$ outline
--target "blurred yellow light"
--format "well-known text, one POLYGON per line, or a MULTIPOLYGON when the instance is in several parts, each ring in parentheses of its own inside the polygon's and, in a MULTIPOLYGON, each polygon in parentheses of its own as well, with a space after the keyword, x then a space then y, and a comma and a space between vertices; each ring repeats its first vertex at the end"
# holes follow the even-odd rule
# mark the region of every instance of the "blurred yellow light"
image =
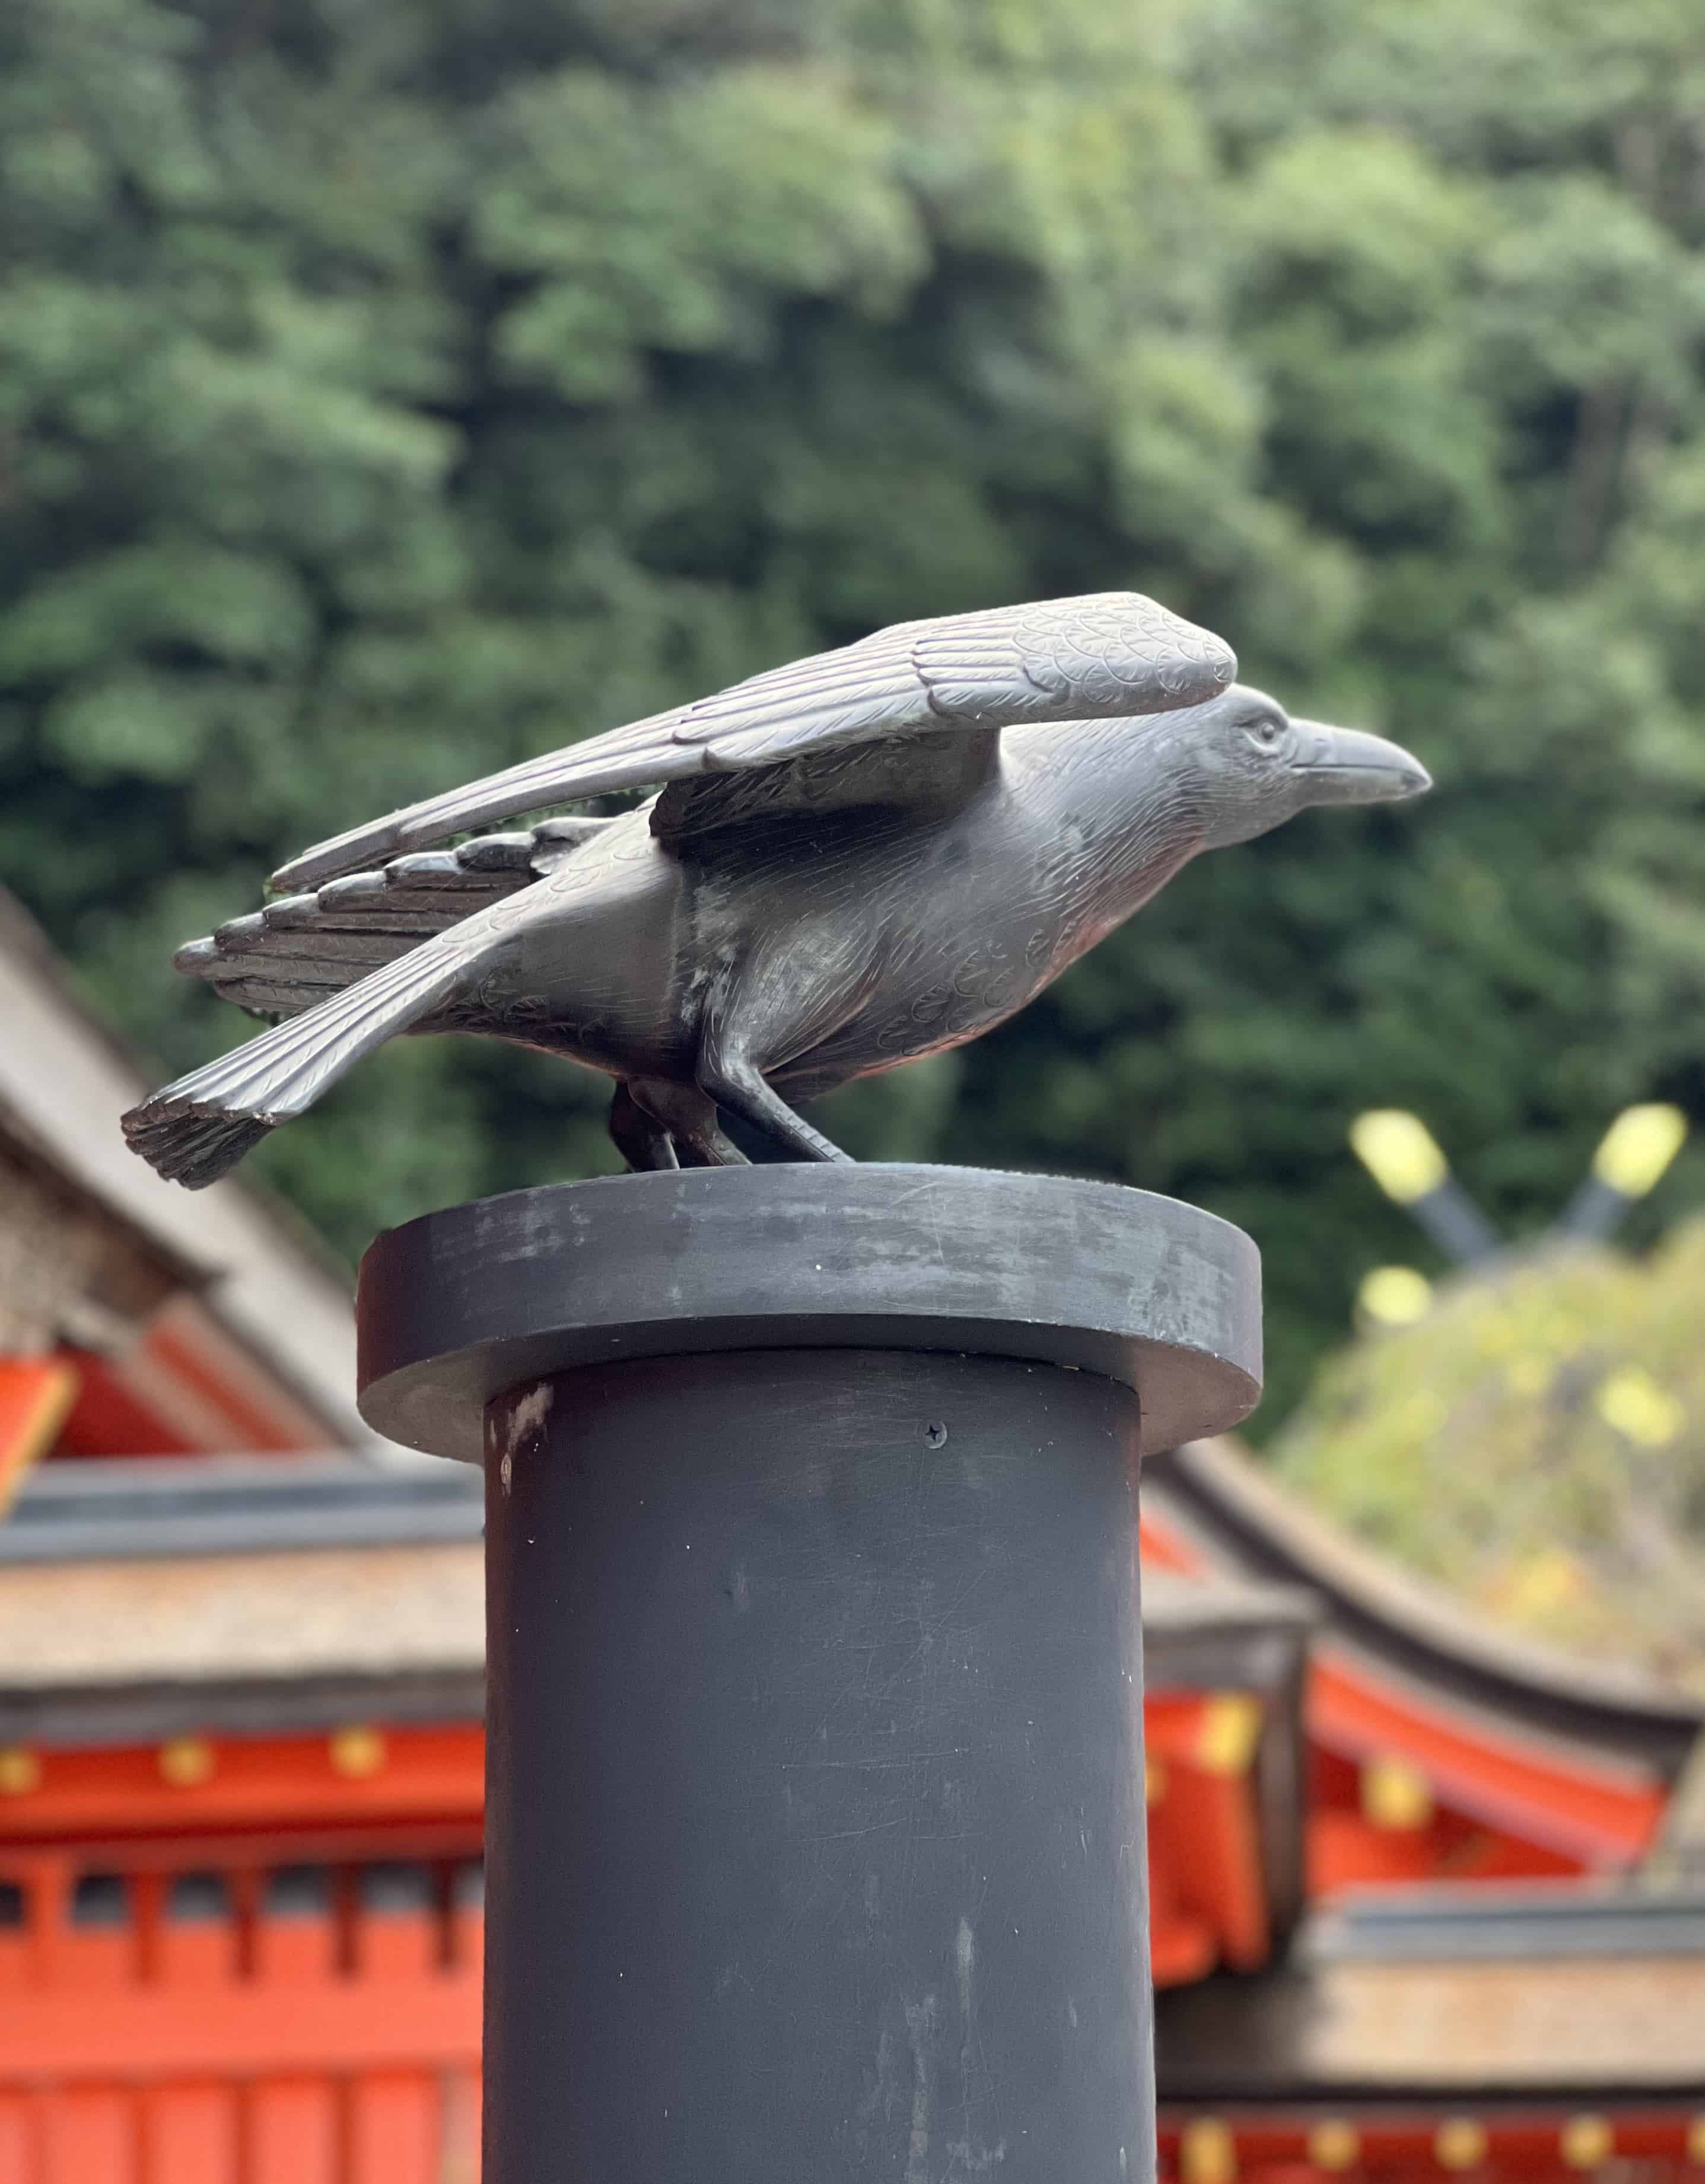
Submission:
POLYGON ((1387 1756, 1372 1758, 1364 1763, 1360 1773, 1360 1800, 1363 1816, 1373 1827, 1387 1830, 1414 1830, 1427 1825, 1433 1817, 1432 1788, 1426 1774, 1405 1758, 1387 1756))
POLYGON ((1590 1572, 1567 1549, 1553 1545, 1541 1548, 1518 1562, 1487 1589, 1490 1602, 1518 1619, 1551 1617, 1578 1603, 1593 1590, 1590 1572))
POLYGON ((25 1748, 14 1747, 0 1749, 0 1796, 25 1795, 39 1786, 42 1774, 41 1763, 37 1755, 25 1748))
POLYGON ((1428 1315, 1432 1301, 1432 1284, 1416 1269, 1401 1266, 1387 1266, 1372 1269, 1362 1282, 1358 1292, 1358 1303, 1366 1318, 1383 1326, 1399 1327, 1416 1324, 1428 1315))
POLYGON ((1688 1134, 1688 1122, 1681 1111, 1674 1106, 1654 1103, 1630 1106, 1617 1117, 1597 1148, 1592 1165, 1596 1177, 1625 1197, 1637 1199, 1649 1193, 1674 1158, 1688 1134))
POLYGON ((1206 1703, 1193 1752, 1197 1764, 1206 1772, 1223 1776, 1245 1774, 1252 1762, 1260 1738, 1262 1721, 1260 1701, 1245 1693, 1222 1692, 1211 1695, 1206 1703))
POLYGON ((356 1779, 374 1775, 384 1768, 387 1758, 386 1741, 381 1732, 369 1725, 348 1725, 336 1730, 329 1740, 328 1753, 334 1771, 344 1776, 356 1779))
POLYGON ((1608 2159, 1613 2149, 1613 2134, 1609 2121, 1601 2115, 1580 2114, 1569 2119, 1560 2133, 1559 2150, 1565 2164, 1578 2170, 1596 2169, 1608 2159))
POLYGON ((1353 1121, 1349 1133, 1352 1148, 1383 1191, 1397 1203, 1407 1206, 1427 1195, 1447 1178, 1449 1169, 1444 1155, 1419 1117, 1403 1111, 1386 1110, 1366 1112, 1353 1121))
POLYGON ((170 1741, 159 1747, 158 1768, 163 1780, 173 1787, 185 1788, 196 1786, 209 1779, 215 1771, 215 1761, 213 1747, 204 1740, 192 1736, 170 1741))
POLYGON ((1201 2118, 1187 2124, 1180 2134, 1178 2167, 1182 2184, 1232 2184, 1239 2173, 1234 2142, 1230 2129, 1218 2119, 1201 2118))
POLYGON ((1341 2171, 1354 2166, 1360 2155, 1359 2135, 1352 2126, 1342 2119, 1325 2119, 1315 2126, 1310 2132, 1307 2142, 1307 2157, 1314 2166, 1329 2171, 1341 2171))
POLYGON ((1440 2124, 1435 2137, 1435 2157, 1440 2167, 1458 2171, 1479 2166, 1486 2158, 1487 2141, 1484 2126, 1474 2118, 1450 2118, 1440 2124))
POLYGON ((1607 1378, 1596 1391, 1595 1406, 1601 1418, 1617 1432, 1641 1446, 1663 1447, 1676 1439, 1686 1423, 1686 1412, 1679 1400, 1638 1368, 1627 1368, 1607 1378))

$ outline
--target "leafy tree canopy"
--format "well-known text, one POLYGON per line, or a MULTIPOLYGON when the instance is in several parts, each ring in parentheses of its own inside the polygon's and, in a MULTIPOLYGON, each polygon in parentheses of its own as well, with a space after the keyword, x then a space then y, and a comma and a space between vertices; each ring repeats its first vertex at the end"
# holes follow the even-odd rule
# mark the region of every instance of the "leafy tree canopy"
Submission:
MULTIPOLYGON (((339 824, 890 620, 1030 596, 1131 584, 1227 632, 1255 679, 1301 710, 1389 730, 1422 752, 1441 785, 1418 812, 1307 819, 1253 849, 1205 861, 1022 1018, 964 1056, 839 1095, 832 1123, 857 1150, 1091 1170, 1196 1199, 1250 1226, 1267 1253, 1274 1414, 1343 1318, 1359 1273, 1407 1240, 1342 1152, 1347 1118, 1374 1103, 1424 1111, 1479 1194, 1515 1223, 1553 1209, 1612 1111, 1637 1095, 1704 1110, 1705 642, 1697 603, 1705 492, 1705 42, 1691 0, 16 0, 0 20, 0 864, 125 1025, 173 1068, 203 1057, 241 1028, 164 971, 170 946, 245 906, 278 856, 339 824)), ((270 1175, 352 1253, 379 1224, 475 1191, 608 1165, 592 1079, 476 1043, 420 1042, 385 1055, 262 1156, 270 1175)), ((1699 1163, 1665 1185, 1670 1208, 1705 1181, 1699 1163)))

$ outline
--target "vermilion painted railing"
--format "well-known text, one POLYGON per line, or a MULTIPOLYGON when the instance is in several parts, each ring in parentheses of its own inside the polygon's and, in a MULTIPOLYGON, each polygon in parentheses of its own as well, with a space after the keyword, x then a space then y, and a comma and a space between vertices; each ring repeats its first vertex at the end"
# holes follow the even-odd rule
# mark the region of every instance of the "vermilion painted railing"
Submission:
MULTIPOLYGON (((0 2184, 476 2184, 482 1919, 476 1893, 482 1752, 476 1724, 289 1739, 187 1739, 160 1747, 13 1752, 0 1811, 0 2184)), ((1147 1702, 1155 1979, 1163 1986, 1263 1961, 1270 1946, 1250 1766, 1262 1718, 1250 1694, 1151 1691, 1147 1702)))
POLYGON ((114 1874, 75 1872, 64 1859, 14 1860, 0 1897, 0 2184, 474 2184, 477 2173, 481 1915, 476 1867, 382 1864, 114 1874))

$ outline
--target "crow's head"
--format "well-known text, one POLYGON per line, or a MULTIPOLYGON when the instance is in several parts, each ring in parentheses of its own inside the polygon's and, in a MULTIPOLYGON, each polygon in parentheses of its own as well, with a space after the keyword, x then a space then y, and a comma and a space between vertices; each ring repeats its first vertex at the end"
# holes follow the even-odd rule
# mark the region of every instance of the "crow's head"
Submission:
POLYGON ((1311 806, 1396 801, 1418 794, 1432 786, 1427 770, 1401 747, 1374 735, 1290 716, 1275 699, 1248 686, 1234 684, 1217 699, 1171 716, 1203 821, 1203 848, 1215 848, 1252 839, 1311 806))

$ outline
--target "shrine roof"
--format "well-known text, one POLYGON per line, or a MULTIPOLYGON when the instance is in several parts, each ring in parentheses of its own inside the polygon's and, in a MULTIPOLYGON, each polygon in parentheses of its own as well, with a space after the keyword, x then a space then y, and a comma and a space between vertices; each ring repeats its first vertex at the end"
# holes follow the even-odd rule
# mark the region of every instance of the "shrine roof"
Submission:
POLYGON ((1485 2102, 1616 2099, 1694 2093, 1705 2077, 1705 1899, 1696 1893, 1572 1885, 1479 1885, 1470 1890, 1371 1891, 1304 1926, 1287 1965, 1245 1981, 1217 1980, 1157 1998, 1157 2064, 1162 2099, 1242 2104, 1299 2098, 1485 2102))
POLYGON ((358 1450, 373 1460, 408 1460, 372 1435, 354 1410, 354 1329, 347 1280, 298 1221, 251 1186, 231 1181, 192 1195, 160 1180, 127 1150, 118 1128, 118 1116, 148 1088, 142 1072, 77 992, 71 973, 19 904, 0 889, 0 1138, 18 1159, 41 1164, 82 1203, 94 1205, 174 1273, 230 1340, 280 1380, 311 1417, 322 1444, 358 1450))
POLYGON ((482 1550, 476 1542, 332 1548, 231 1557, 197 1556, 36 1565, 8 1570, 0 1584, 0 1746, 132 1744, 189 1730, 270 1733, 361 1719, 436 1721, 477 1719, 482 1710, 484 1637, 482 1550))
POLYGON ((1705 1724, 1705 1705, 1631 1664, 1580 1659, 1495 1624, 1435 1586, 1355 1540, 1286 1490, 1232 1441, 1223 1440, 1190 1444, 1151 1462, 1144 1474, 1145 1522, 1197 1566, 1261 1582, 1302 1587, 1321 1603, 1324 1650, 1382 1678, 1394 1692, 1424 1698, 1462 1717, 1618 1765, 1630 1763, 1673 1779, 1705 1724))
MULTIPOLYGON (((479 1678, 482 1663, 482 1481, 470 1468, 436 1460, 409 1471, 384 1471, 354 1458, 253 1457, 70 1462, 40 1468, 26 1479, 0 1530, 0 1742, 90 1741, 165 1733, 164 1721, 296 1720, 326 1678, 368 1682, 367 1709, 395 1718, 387 1680, 479 1678)), ((1145 1570, 1143 1618, 1151 1687, 1183 1692, 1275 1693, 1293 1710, 1313 1607, 1296 1589, 1145 1570)), ((347 1689, 332 1714, 348 1714, 347 1689)))

